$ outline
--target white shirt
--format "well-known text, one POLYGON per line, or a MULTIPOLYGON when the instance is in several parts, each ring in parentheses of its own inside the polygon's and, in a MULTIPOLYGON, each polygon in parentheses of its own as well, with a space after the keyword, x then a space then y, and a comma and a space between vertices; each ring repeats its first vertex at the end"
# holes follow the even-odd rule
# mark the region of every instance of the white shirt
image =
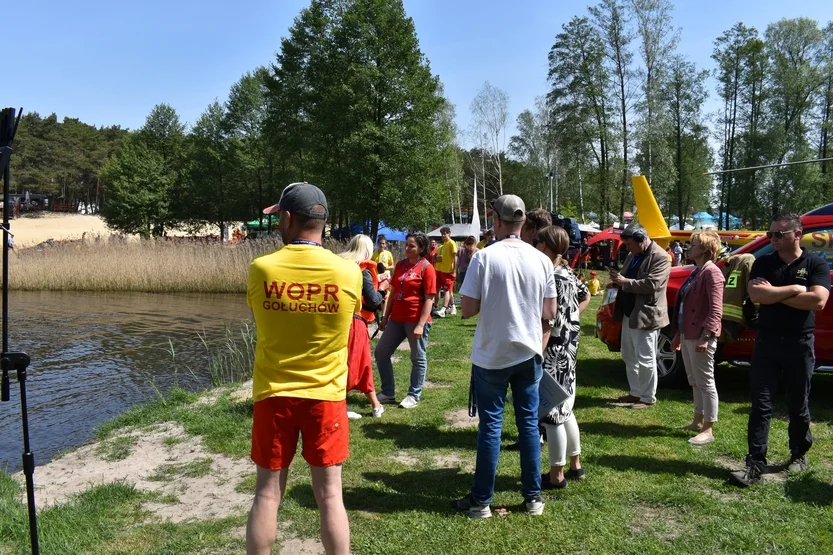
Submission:
POLYGON ((516 241, 500 241, 486 249, 479 250, 472 258, 461 290, 461 295, 480 300, 480 317, 477 324, 471 358, 473 364, 486 369, 501 369, 513 366, 542 354, 542 314, 544 298, 556 298, 556 291, 552 263, 548 257, 527 243, 516 241))

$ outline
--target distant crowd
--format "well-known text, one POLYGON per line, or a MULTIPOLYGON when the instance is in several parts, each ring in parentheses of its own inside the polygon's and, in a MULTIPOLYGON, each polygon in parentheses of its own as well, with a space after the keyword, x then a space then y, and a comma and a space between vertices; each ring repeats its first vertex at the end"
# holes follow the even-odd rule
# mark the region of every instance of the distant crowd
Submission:
MULTIPOLYGON (((385 238, 354 237, 340 256, 320 247, 329 208, 322 192, 312 184, 298 183, 286 187, 277 206, 284 247, 251 262, 247 298, 255 316, 258 336, 253 385, 254 406, 251 456, 257 467, 256 493, 247 528, 247 549, 250 554, 268 554, 275 540, 277 511, 286 489, 288 470, 301 436, 303 457, 310 466, 313 490, 321 513, 321 536, 326 553, 349 554, 349 526, 342 498, 341 465, 348 457, 349 419, 362 417, 347 408, 346 393, 354 389, 367 395, 373 417, 381 417, 389 404, 412 410, 421 404, 428 366, 428 342, 434 318, 479 316, 472 345, 469 414, 479 418, 476 465, 469 495, 451 502, 452 508, 474 518, 490 518, 506 402, 512 402, 519 440, 505 448, 519 450, 523 511, 534 516, 544 513, 544 490, 566 488, 569 481, 587 479, 581 460, 580 432, 574 411, 581 314, 601 288, 596 271, 575 273, 568 263, 572 252, 587 256, 542 208, 527 211, 522 198, 506 194, 493 201, 495 223, 480 243, 471 235, 458 246, 445 226, 437 243, 418 231, 406 236, 403 259, 395 262, 385 238), (404 340, 409 342, 411 367, 407 394, 397 400, 392 356, 404 340), (377 393, 372 365, 369 323, 375 323, 380 337, 373 353, 381 385, 377 393), (541 452, 546 442, 549 465, 541 472, 541 452), (459 309, 453 292, 459 287, 459 309)), ((814 313, 827 303, 831 275, 825 261, 800 249, 801 219, 787 213, 774 218, 769 234, 774 253, 734 262, 728 280, 716 263, 721 244, 716 232, 693 232, 688 253, 679 244, 666 251, 638 224, 630 224, 620 235, 627 254, 620 271, 610 270, 610 284, 618 290, 613 318, 622 322, 621 347, 629 389, 616 403, 639 411, 657 404, 657 334, 669 324, 677 331, 672 344, 681 350, 694 400, 690 443, 701 446, 713 441, 719 403, 714 382, 714 356, 723 325, 724 293, 733 282, 758 306, 758 335, 751 370, 752 407, 748 433, 749 448, 745 468, 732 476, 742 486, 758 482, 765 470, 768 433, 777 378, 785 373, 790 414, 790 471, 805 471, 812 439, 808 404, 813 366, 814 313), (696 263, 670 312, 665 295, 671 268, 685 258, 696 263)))

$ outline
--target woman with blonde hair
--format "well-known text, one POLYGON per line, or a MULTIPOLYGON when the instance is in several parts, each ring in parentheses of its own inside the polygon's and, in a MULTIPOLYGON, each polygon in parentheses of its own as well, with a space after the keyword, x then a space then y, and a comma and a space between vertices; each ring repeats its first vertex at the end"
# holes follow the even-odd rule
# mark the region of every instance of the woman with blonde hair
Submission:
MULTIPOLYGON (((384 292, 390 285, 386 280, 380 284, 376 269, 378 264, 371 259, 374 248, 373 241, 367 236, 360 234, 353 237, 348 244, 346 250, 340 253, 341 257, 356 263, 361 267, 363 280, 362 291, 362 307, 359 313, 354 314, 348 342, 348 376, 347 391, 358 390, 366 395, 372 406, 372 417, 381 417, 384 410, 376 395, 373 375, 368 324, 375 320, 375 312, 384 302, 384 292)), ((348 418, 357 419, 362 415, 348 410, 348 418)))
POLYGON ((555 319, 549 323, 550 331, 544 337, 546 341, 544 352, 543 371, 551 375, 570 395, 563 403, 554 407, 542 420, 547 435, 550 472, 542 475, 542 489, 564 489, 567 485, 567 479, 582 480, 586 477, 580 461, 580 443, 579 430, 573 411, 575 399, 577 354, 581 327, 580 316, 591 300, 587 286, 578 280, 565 258, 570 246, 569 236, 563 228, 552 225, 541 229, 532 244, 552 260, 556 286, 557 308, 555 319), (570 456, 570 469, 565 477, 564 468, 570 456))
POLYGON ((693 388, 694 408, 693 421, 682 429, 699 432, 688 441, 694 445, 704 445, 714 441, 713 426, 718 414, 718 396, 714 379, 714 357, 721 330, 724 278, 721 271, 715 263, 722 248, 719 235, 713 231, 693 232, 690 240, 691 246, 687 254, 688 259, 693 260, 696 267, 679 291, 674 321, 678 330, 672 341, 672 348, 681 351, 689 384, 693 388))

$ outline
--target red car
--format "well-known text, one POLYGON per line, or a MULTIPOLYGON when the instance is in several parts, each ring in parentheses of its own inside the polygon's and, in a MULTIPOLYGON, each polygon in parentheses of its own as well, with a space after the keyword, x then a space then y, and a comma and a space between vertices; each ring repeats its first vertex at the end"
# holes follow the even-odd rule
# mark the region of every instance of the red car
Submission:
MULTIPOLYGON (((800 246, 825 258, 833 268, 833 202, 802 216, 803 232, 800 246)), ((659 332, 657 347, 657 361, 659 385, 668 385, 684 379, 685 373, 681 354, 671 349, 672 329, 670 325, 659 332)), ((833 302, 828 302, 824 310, 816 314, 815 351, 818 370, 833 371, 833 302)), ((613 309, 618 289, 610 286, 606 291, 596 317, 596 335, 612 351, 620 351, 621 323, 613 321, 613 309)), ((756 331, 745 328, 735 340, 719 345, 715 360, 743 364, 750 363, 756 331)), ((671 268, 667 292, 669 310, 675 307, 678 291, 692 271, 694 265, 671 268)), ((772 252, 773 248, 768 239, 763 236, 737 250, 736 253, 750 253, 757 257, 772 252)), ((722 266, 722 261, 717 263, 722 266)))

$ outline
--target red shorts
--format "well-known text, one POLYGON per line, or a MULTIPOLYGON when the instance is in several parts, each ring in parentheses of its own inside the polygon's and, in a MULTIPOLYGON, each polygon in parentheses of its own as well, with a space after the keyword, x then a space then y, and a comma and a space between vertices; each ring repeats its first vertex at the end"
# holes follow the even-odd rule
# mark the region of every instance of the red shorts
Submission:
POLYGON ((347 391, 357 390, 362 393, 369 393, 375 391, 375 387, 371 357, 370 342, 368 328, 363 319, 354 317, 352 321, 348 344, 348 372, 347 391))
POLYGON ((440 290, 441 289, 445 291, 453 291, 454 286, 455 282, 455 277, 453 273, 436 272, 437 280, 437 289, 440 290))
POLYGON ((258 466, 271 470, 279 470, 288 468, 296 452, 299 433, 302 437, 302 456, 311 466, 326 467, 340 464, 348 458, 349 430, 346 401, 326 401, 279 396, 271 397, 255 403, 253 417, 251 458, 258 466))

